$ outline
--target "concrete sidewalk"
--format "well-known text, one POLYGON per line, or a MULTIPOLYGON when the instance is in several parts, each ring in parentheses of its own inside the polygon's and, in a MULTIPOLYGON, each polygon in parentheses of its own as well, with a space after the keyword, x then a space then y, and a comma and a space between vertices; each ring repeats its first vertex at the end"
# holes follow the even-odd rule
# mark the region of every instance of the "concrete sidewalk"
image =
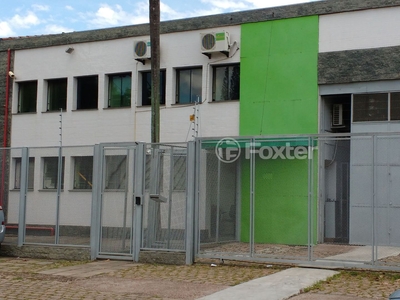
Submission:
POLYGON ((266 300, 281 300, 289 298, 300 293, 304 289, 311 286, 319 281, 324 280, 338 273, 335 271, 318 269, 298 268, 291 268, 286 270, 241 284, 220 291, 208 296, 200 298, 202 300, 215 300, 220 299, 241 300, 250 298, 253 300, 261 299, 266 300))

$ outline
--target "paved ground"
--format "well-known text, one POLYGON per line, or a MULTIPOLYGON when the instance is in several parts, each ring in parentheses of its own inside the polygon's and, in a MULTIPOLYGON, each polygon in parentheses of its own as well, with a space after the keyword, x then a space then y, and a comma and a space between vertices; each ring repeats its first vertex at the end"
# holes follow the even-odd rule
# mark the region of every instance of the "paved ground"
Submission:
MULTIPOLYGON (((175 266, 140 264, 119 261, 75 262, 13 258, 0 258, 0 283, 1 299, 7 300, 24 299, 36 300, 41 299, 140 299, 196 299, 245 282, 282 271, 282 268, 267 265, 231 262, 213 267, 210 263, 198 264, 191 266, 175 266)), ((386 299, 395 290, 400 288, 400 273, 344 271, 324 282, 316 284, 310 289, 303 290, 304 293, 291 299, 298 300, 311 299, 345 300, 354 299, 386 299)), ((250 295, 242 299, 253 299, 250 295)), ((267 293, 265 299, 270 299, 267 293)))

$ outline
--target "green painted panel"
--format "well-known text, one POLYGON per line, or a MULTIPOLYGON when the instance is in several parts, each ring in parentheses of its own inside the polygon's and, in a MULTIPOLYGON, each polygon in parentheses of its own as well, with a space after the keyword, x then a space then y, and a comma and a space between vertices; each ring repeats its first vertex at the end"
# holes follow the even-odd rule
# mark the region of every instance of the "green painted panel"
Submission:
MULTIPOLYGON (((240 108, 240 136, 280 134, 312 134, 318 132, 318 96, 317 73, 318 51, 318 16, 281 20, 243 25, 241 36, 241 85, 240 108)), ((308 238, 308 160, 262 160, 257 157, 255 175, 255 243, 271 243, 295 245, 307 245, 308 238)), ((242 207, 241 240, 245 242, 249 241, 250 207, 250 174, 249 165, 246 161, 242 167, 242 207)), ((315 192, 314 212, 317 212, 315 192)), ((314 222, 314 237, 316 237, 316 222, 314 222)), ((315 175, 318 169, 315 162, 315 175)))
POLYGON ((240 107, 240 135, 296 134, 311 133, 318 133, 318 96, 317 73, 318 51, 318 16, 280 20, 267 22, 244 24, 241 30, 241 84, 240 107))

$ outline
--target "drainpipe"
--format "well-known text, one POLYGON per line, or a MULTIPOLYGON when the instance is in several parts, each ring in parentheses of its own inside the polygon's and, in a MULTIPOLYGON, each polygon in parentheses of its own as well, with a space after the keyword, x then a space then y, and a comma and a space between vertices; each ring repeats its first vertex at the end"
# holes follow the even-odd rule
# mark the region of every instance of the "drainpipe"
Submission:
MULTIPOLYGON (((3 148, 6 148, 8 142, 7 138, 8 134, 9 102, 9 94, 10 90, 9 86, 10 82, 9 71, 10 73, 11 57, 11 49, 8 49, 7 65, 6 78, 5 102, 5 107, 3 135, 3 148)), ((3 206, 4 198, 5 190, 4 192, 5 183, 6 157, 6 150, 3 150, 2 156, 1 179, 1 189, 0 202, 0 206, 3 206)))

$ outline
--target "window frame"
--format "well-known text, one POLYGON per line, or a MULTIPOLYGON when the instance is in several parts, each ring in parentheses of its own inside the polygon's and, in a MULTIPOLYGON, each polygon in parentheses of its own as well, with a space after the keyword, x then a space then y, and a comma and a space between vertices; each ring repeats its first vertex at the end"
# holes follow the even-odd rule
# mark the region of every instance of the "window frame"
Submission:
POLYGON ((38 81, 36 80, 31 80, 29 81, 24 81, 18 82, 18 93, 17 112, 20 113, 36 113, 37 111, 38 88, 38 81), (29 91, 29 88, 32 88, 35 90, 29 91), (29 87, 29 85, 33 85, 31 86, 29 87))
MULTIPOLYGON (((352 123, 357 123, 355 124, 366 122, 396 122, 400 121, 400 91, 391 91, 389 92, 376 92, 362 93, 352 94, 351 115, 351 119, 352 123), (356 112, 362 111, 362 107, 357 108, 358 103, 357 102, 356 97, 364 97, 373 96, 376 95, 386 95, 385 101, 380 101, 385 103, 385 111, 380 119, 368 119, 364 116, 356 116, 356 112), (394 105, 393 99, 394 99, 393 95, 397 96, 396 103, 398 104, 394 105), (393 116, 397 109, 397 117, 393 116)), ((380 112, 375 109, 371 109, 375 114, 380 112)), ((363 103, 365 107, 368 103, 366 101, 363 103)), ((364 109, 366 116, 368 110, 364 109)), ((376 118, 376 116, 372 116, 372 118, 376 118)))
MULTIPOLYGON (((212 102, 236 101, 240 101, 240 63, 230 63, 232 64, 213 65, 212 68, 212 102), (217 91, 217 78, 218 72, 217 74, 218 69, 227 68, 236 68, 234 67, 238 67, 238 82, 234 82, 237 84, 237 91, 232 93, 231 89, 232 83, 231 85, 234 70, 231 71, 233 72, 228 74, 228 86, 229 84, 227 91, 228 97, 225 98, 227 99, 216 99, 217 91), (233 98, 233 97, 236 93, 237 94, 237 98, 233 98)), ((221 80, 225 81, 225 77, 221 80)), ((221 94, 223 94, 222 91, 221 94)))
POLYGON ((201 103, 202 102, 203 82, 203 69, 201 65, 200 67, 182 68, 177 69, 175 70, 176 74, 176 87, 175 104, 188 105, 193 104, 197 102, 201 103), (188 72, 186 71, 190 71, 190 77, 188 87, 190 91, 189 92, 189 101, 183 101, 181 97, 181 78, 183 74, 183 72, 188 72), (193 87, 192 81, 193 82, 195 81, 194 80, 193 76, 197 76, 199 75, 200 77, 200 87, 193 87), (197 94, 193 94, 195 93, 197 88, 199 89, 199 95, 197 94), (193 74, 194 71, 200 71, 200 74, 193 74), (197 96, 197 99, 193 100, 192 99, 197 96))
POLYGON ((131 72, 127 72, 125 73, 121 73, 111 74, 107 75, 108 77, 107 106, 109 108, 116 108, 131 107, 132 99, 132 74, 131 72), (112 103, 116 103, 112 100, 112 85, 114 81, 114 79, 116 79, 119 78, 120 82, 120 88, 121 92, 119 94, 120 99, 119 100, 119 105, 115 105, 112 103), (125 96, 126 98, 125 93, 123 94, 122 92, 123 78, 127 78, 128 76, 129 82, 129 87, 130 91, 129 96, 129 101, 124 102, 125 96))
MULTIPOLYGON (((58 111, 62 108, 64 112, 65 111, 67 106, 67 95, 68 79, 66 78, 59 78, 55 79, 50 79, 46 80, 47 82, 47 102, 46 111, 58 111), (55 88, 53 85, 61 84, 66 85, 61 87, 64 91, 63 90, 62 97, 63 99, 56 101, 58 100, 51 99, 54 93, 54 92, 50 89, 55 88), (53 107, 50 106, 52 106, 52 102, 56 102, 53 107)), ((55 96, 59 96, 59 94, 55 96)))

